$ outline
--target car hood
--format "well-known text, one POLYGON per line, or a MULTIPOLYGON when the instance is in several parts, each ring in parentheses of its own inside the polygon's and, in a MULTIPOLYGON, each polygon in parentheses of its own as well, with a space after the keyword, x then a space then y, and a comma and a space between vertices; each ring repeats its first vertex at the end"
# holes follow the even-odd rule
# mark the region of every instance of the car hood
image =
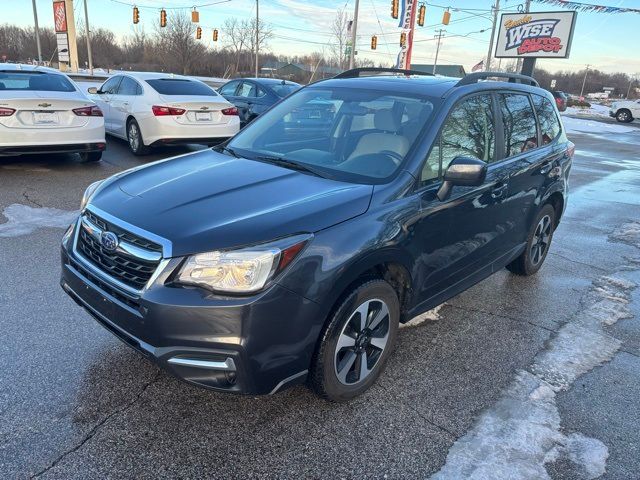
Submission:
POLYGON ((91 199, 91 205, 121 220, 166 239, 172 243, 171 256, 177 256, 259 243, 302 232, 316 232, 364 213, 369 207, 373 186, 345 183, 322 178, 261 162, 235 158, 207 150, 159 162, 121 174, 103 184, 91 199))

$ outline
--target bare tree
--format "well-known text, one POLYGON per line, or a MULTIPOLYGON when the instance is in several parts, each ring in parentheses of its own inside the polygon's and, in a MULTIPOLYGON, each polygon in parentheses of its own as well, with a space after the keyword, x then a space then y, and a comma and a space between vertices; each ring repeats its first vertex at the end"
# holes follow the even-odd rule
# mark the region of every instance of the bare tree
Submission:
POLYGON ((162 53, 162 58, 157 60, 162 62, 169 71, 180 72, 185 75, 193 72, 199 60, 203 58, 206 50, 202 44, 198 43, 195 37, 195 32, 196 28, 189 17, 183 12, 179 11, 169 15, 166 28, 156 27, 155 41, 159 49, 162 53))
POLYGON ((346 69, 348 62, 347 48, 349 41, 349 31, 348 33, 349 19, 348 14, 343 9, 339 9, 336 14, 331 30, 333 37, 331 49, 333 62, 341 69, 346 69))
POLYGON ((233 74, 239 71, 242 54, 248 47, 251 42, 249 37, 251 34, 251 30, 247 29, 245 23, 246 22, 240 21, 236 18, 228 18, 224 24, 224 29, 225 41, 231 48, 235 56, 235 67, 232 73, 233 74))

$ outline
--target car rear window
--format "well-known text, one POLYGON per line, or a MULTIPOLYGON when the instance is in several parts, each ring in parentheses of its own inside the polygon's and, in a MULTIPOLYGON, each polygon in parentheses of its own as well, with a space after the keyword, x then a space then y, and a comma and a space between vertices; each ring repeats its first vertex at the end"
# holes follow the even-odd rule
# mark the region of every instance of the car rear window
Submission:
POLYGON ((205 84, 196 81, 184 79, 179 79, 163 78, 161 79, 151 79, 146 81, 152 88, 162 95, 179 96, 185 95, 202 96, 217 96, 217 93, 211 88, 205 84))
POLYGON ((74 85, 64 76, 59 74, 40 72, 0 71, 0 91, 4 90, 19 91, 40 91, 63 92, 72 92, 76 91, 74 85))

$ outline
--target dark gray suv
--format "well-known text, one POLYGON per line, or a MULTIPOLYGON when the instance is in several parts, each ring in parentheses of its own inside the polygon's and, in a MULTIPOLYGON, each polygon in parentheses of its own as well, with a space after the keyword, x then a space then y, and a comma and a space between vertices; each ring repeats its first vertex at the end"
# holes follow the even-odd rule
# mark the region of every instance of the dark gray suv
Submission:
POLYGON ((325 398, 343 402, 367 390, 376 381, 393 349, 399 324, 436 306, 504 267, 521 276, 539 271, 567 202, 568 179, 574 148, 563 131, 553 97, 529 77, 496 73, 471 74, 462 79, 435 77, 402 70, 356 69, 308 86, 280 102, 224 145, 139 167, 90 185, 84 196, 80 216, 65 234, 62 245, 62 288, 115 336, 185 381, 216 390, 252 394, 272 393, 304 381, 325 398), (311 110, 322 104, 324 119, 305 128, 298 112, 311 110), (484 81, 493 76, 509 81, 484 81))

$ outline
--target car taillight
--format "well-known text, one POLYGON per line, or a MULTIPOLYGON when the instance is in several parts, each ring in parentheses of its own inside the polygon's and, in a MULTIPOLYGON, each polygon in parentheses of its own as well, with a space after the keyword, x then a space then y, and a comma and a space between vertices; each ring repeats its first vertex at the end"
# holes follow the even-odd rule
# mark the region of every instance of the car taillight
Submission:
POLYGON ((100 108, 96 106, 87 106, 89 107, 84 107, 73 109, 74 114, 78 116, 90 116, 103 117, 103 114, 100 108))
POLYGON ((232 107, 221 110, 221 111, 223 115, 238 116, 239 114, 237 107, 232 107))
POLYGON ((0 108, 0 117, 7 117, 13 115, 15 112, 15 110, 10 108, 0 108))
POLYGON ((184 109, 172 107, 162 106, 153 105, 152 108, 153 114, 156 116, 178 116, 182 115, 187 111, 184 109))
POLYGON ((573 158, 573 157, 575 153, 575 145, 574 143, 569 141, 568 143, 567 150, 567 156, 571 158, 573 158))

